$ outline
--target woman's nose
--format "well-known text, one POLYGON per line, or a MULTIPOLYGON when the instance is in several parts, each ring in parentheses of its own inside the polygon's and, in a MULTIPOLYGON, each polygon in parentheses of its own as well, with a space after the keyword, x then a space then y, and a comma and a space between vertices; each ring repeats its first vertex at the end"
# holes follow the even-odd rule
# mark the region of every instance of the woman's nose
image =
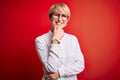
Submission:
POLYGON ((60 15, 59 14, 58 20, 62 20, 62 16, 60 15))

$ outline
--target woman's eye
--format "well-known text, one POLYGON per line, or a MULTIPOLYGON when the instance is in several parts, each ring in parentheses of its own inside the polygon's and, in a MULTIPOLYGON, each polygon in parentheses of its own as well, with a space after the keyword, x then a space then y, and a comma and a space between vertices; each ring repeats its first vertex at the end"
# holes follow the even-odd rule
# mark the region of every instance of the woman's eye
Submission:
POLYGON ((55 16, 59 16, 61 14, 54 14, 55 16))
POLYGON ((62 17, 68 17, 66 15, 62 15, 62 17))

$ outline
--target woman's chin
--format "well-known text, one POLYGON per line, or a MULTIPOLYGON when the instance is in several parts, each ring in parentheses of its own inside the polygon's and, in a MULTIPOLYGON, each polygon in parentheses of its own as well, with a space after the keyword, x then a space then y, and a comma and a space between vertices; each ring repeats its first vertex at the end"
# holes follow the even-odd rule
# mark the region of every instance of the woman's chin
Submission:
POLYGON ((59 27, 64 28, 66 26, 60 25, 56 25, 59 27))

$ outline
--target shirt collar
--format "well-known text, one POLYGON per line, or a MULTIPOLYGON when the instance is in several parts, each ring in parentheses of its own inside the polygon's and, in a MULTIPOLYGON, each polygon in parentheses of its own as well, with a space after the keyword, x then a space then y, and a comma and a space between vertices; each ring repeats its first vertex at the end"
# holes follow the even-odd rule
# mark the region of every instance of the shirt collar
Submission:
POLYGON ((51 37, 52 35, 53 34, 51 30, 50 29, 48 33, 51 37))
MULTIPOLYGON (((53 35, 52 31, 50 29, 48 33, 50 37, 53 35)), ((65 37, 66 33, 64 33, 64 36, 60 41, 63 40, 64 37, 65 37)))

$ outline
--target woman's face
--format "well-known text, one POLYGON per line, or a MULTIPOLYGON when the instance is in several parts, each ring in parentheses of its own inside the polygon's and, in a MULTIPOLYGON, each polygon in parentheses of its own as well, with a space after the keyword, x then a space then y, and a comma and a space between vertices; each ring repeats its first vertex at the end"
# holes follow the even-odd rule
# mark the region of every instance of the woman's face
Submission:
POLYGON ((61 11, 55 10, 52 15, 50 19, 51 23, 53 27, 59 27, 64 28, 67 24, 68 20, 68 16, 65 15, 64 11, 61 11))

